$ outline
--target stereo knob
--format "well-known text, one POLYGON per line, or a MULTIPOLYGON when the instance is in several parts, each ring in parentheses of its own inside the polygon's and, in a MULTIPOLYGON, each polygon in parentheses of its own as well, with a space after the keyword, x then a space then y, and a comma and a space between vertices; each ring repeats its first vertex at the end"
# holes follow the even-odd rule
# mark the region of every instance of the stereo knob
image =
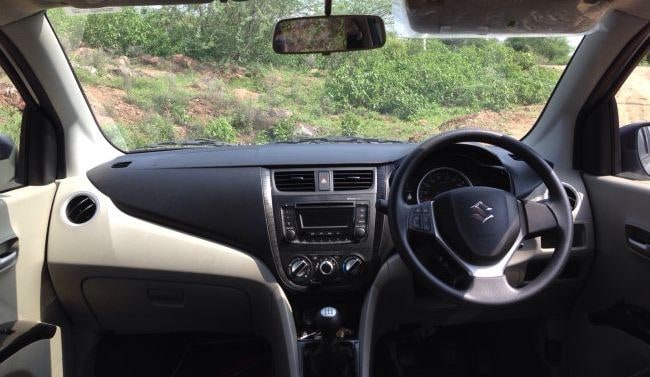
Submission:
POLYGON ((320 262, 319 266, 319 270, 321 274, 326 276, 331 274, 335 271, 336 267, 336 262, 334 259, 330 258, 326 258, 320 262))
POLYGON ((343 272, 347 277, 352 278, 356 277, 362 274, 365 268, 365 262, 360 257, 356 256, 350 256, 344 260, 342 268, 343 268, 343 272))
POLYGON ((290 279, 296 282, 303 282, 308 281, 312 274, 312 264, 307 258, 299 256, 291 260, 288 266, 288 274, 290 279))
POLYGON ((354 230, 354 238, 358 240, 363 239, 366 235, 366 228, 362 227, 356 227, 354 230))
POLYGON ((288 241, 292 241, 296 239, 296 234, 295 230, 291 229, 287 229, 285 232, 285 239, 288 241))

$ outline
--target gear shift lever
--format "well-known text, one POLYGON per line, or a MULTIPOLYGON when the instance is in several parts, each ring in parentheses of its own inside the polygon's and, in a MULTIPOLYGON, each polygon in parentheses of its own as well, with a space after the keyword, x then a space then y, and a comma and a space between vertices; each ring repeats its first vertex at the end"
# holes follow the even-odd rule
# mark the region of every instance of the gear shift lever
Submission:
POLYGON ((322 340, 316 343, 311 347, 306 348, 304 356, 305 367, 304 372, 304 377, 348 377, 353 376, 354 366, 354 360, 352 349, 344 343, 336 341, 336 333, 341 326, 342 322, 338 310, 333 307, 324 307, 318 311, 314 320, 316 327, 322 334, 322 340))
POLYGON ((315 324, 317 328, 322 334, 322 340, 324 343, 331 344, 335 341, 336 337, 336 333, 341 325, 341 319, 337 309, 333 307, 322 307, 317 314, 315 320, 315 324))

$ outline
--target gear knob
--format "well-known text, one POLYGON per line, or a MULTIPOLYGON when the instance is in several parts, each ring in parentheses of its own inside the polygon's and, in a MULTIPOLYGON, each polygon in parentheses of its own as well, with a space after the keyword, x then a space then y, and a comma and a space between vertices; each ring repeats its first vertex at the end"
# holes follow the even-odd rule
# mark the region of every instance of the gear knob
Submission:
POLYGON ((322 307, 317 314, 315 320, 315 324, 317 328, 322 334, 323 341, 330 343, 334 341, 336 336, 336 333, 341 326, 341 319, 339 313, 337 309, 333 307, 322 307))

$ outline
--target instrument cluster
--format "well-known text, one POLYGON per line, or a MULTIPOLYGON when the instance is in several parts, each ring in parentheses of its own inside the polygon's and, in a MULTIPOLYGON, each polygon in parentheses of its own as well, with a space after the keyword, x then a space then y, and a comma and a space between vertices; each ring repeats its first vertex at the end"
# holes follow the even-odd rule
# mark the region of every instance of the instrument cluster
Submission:
POLYGON ((470 145, 462 145, 447 153, 442 153, 424 161, 410 178, 406 188, 406 201, 411 204, 420 203, 433 200, 437 195, 453 189, 471 186, 485 186, 498 188, 508 191, 512 191, 510 176, 508 172, 493 155, 487 156, 477 152, 470 145))

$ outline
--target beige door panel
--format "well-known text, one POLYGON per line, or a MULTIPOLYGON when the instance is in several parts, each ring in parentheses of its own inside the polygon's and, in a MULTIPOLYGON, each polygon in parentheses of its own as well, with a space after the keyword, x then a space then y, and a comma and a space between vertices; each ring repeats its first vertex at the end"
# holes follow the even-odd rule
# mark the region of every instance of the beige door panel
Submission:
POLYGON ((636 254, 628 244, 625 228, 625 224, 633 224, 650 231, 650 181, 637 181, 612 176, 598 177, 586 175, 584 179, 589 193, 595 222, 596 256, 585 289, 572 313, 574 325, 570 328, 569 359, 572 375, 586 375, 598 377, 641 375, 641 371, 650 369, 650 346, 639 339, 619 329, 609 326, 595 324, 590 315, 615 307, 619 302, 650 310, 650 296, 647 291, 650 284, 650 260, 636 254))
MULTIPOLYGON (((18 320, 37 322, 44 321, 42 313, 46 312, 48 304, 55 300, 50 290, 42 288, 48 285, 47 276, 44 272, 46 239, 50 212, 56 189, 56 183, 44 186, 32 186, 20 188, 0 194, 0 241, 4 241, 13 232, 18 240, 16 264, 0 273, 0 324, 18 320)), ((62 356, 60 331, 56 332, 54 338, 37 342, 19 351, 0 365, 0 375, 9 375, 62 376, 62 356)))

